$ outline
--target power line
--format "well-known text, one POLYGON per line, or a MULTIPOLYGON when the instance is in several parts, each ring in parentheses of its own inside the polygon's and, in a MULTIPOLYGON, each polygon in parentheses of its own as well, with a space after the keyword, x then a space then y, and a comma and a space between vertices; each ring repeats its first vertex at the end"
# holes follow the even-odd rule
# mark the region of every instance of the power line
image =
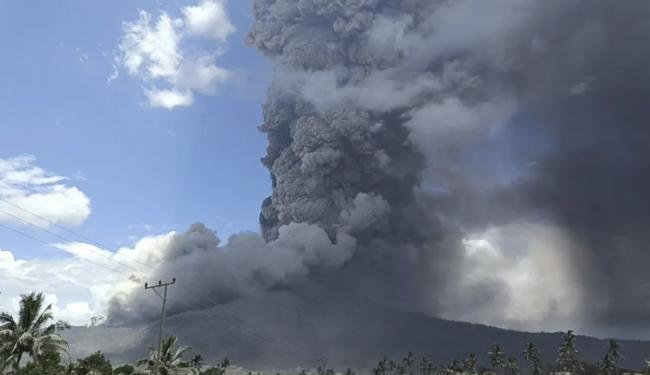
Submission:
MULTIPOLYGON (((233 316, 229 316, 231 320, 235 320, 235 323, 227 321, 227 318, 212 309, 220 309, 222 307, 218 305, 210 306, 203 304, 199 304, 196 299, 191 300, 205 310, 203 312, 225 323, 235 329, 246 335, 267 343, 273 345, 273 340, 264 334, 257 332, 254 328, 247 326, 244 322, 233 316)), ((19 230, 0 223, 0 227, 4 228, 27 238, 58 250, 62 250, 52 244, 19 230)), ((100 263, 95 262, 83 257, 79 257, 81 260, 106 269, 112 272, 130 277, 132 275, 119 270, 100 263)))
MULTIPOLYGON (((193 302, 204 309, 204 313, 214 317, 242 333, 277 347, 273 338, 258 330, 246 323, 230 312, 223 306, 216 303, 213 305, 207 305, 202 302, 202 297, 190 292, 193 302), (228 318, 232 322, 227 322, 228 318)), ((149 264, 141 262, 137 259, 121 253, 111 251, 109 247, 103 244, 44 217, 6 199, 0 197, 0 201, 4 202, 18 209, 44 221, 51 225, 61 229, 78 237, 96 246, 99 250, 103 250, 130 260, 154 272, 158 270, 149 264)), ((73 241, 26 220, 2 210, 1 211, 27 224, 35 227, 67 242, 73 242, 73 241)), ((128 264, 121 263, 112 257, 100 252, 96 254, 101 256, 112 262, 128 267, 137 272, 141 271, 128 264)), ((120 274, 125 275, 125 273, 89 260, 81 258, 90 263, 95 264, 120 274)), ((40 240, 36 240, 51 247, 57 248, 50 244, 40 240)), ((279 348, 286 350, 283 346, 279 348)), ((13 230, 11 227, 7 229, 13 230)))
MULTIPOLYGON (((0 223, 0 227, 1 227, 13 232, 30 239, 45 245, 57 249, 58 251, 62 250, 47 242, 36 237, 19 230, 6 225, 0 223)), ((120 271, 110 267, 103 264, 97 263, 82 257, 78 257, 83 261, 105 268, 113 272, 124 274, 120 271)))
MULTIPOLYGON (((201 298, 192 293, 192 296, 197 298, 192 298, 193 302, 205 309, 208 314, 230 325, 234 328, 245 334, 270 344, 273 344, 273 339, 268 337, 266 334, 260 333, 230 313, 219 314, 215 309, 223 309, 223 307, 216 304, 212 306, 206 305, 200 302, 201 298), (236 323, 227 323, 224 319, 225 315, 236 323)), ((93 243, 99 245, 97 249, 107 251, 116 254, 100 244, 61 225, 55 223, 39 215, 17 205, 2 198, 0 200, 5 202, 21 210, 78 236, 89 240, 93 243)), ((28 225, 36 228, 66 242, 74 242, 74 241, 60 235, 36 224, 28 221, 16 215, 0 209, 0 211, 28 225)), ((137 272, 141 271, 128 264, 120 262, 104 253, 95 253, 99 256, 106 258, 107 260, 132 269, 137 272)), ((51 247, 59 249, 51 244, 36 238, 25 233, 3 225, 1 226, 51 247)), ((123 275, 127 275, 120 271, 98 263, 93 262, 80 256, 80 258, 88 262, 105 268, 123 275)), ((153 271, 157 269, 147 264, 141 263, 141 264, 153 271)), ((137 261, 130 257, 123 255, 125 257, 137 261)))
MULTIPOLYGON (((0 209, 0 212, 13 218, 29 226, 31 226, 52 236, 62 241, 70 243, 75 242, 74 240, 67 238, 56 233, 46 228, 4 210, 0 209)), ((106 258, 117 263, 122 266, 127 267, 136 272, 142 272, 142 270, 136 268, 126 263, 122 263, 105 254, 101 253, 95 253, 98 255, 106 258)), ((103 249, 98 247, 99 251, 103 249)), ((117 254, 116 252, 112 254, 117 254)))
MULTIPOLYGON (((0 197, 0 200, 11 205, 12 206, 32 215, 68 232, 88 241, 97 246, 99 250, 107 250, 105 246, 87 237, 75 232, 44 217, 21 207, 0 197)), ((26 224, 37 228, 57 238, 67 242, 73 242, 73 241, 65 237, 59 235, 34 223, 28 221, 16 215, 0 209, 0 211, 26 224)), ((235 316, 228 312, 219 305, 215 305, 214 308, 222 308, 225 315, 236 322, 243 325, 245 323, 235 316)), ((135 271, 141 271, 127 264, 119 263, 111 257, 100 252, 98 255, 106 257, 109 261, 114 261, 119 264, 130 268, 135 271)), ((150 265, 139 262, 134 258, 123 255, 123 256, 141 264, 153 271, 157 270, 150 265)), ((120 253, 112 253, 116 255, 120 253)), ((207 305, 202 307, 207 308, 207 305)))
MULTIPOLYGON (((0 197, 0 201, 1 201, 44 221, 51 225, 52 225, 65 231, 78 237, 91 244, 92 244, 101 249, 109 249, 110 247, 104 245, 100 242, 94 240, 67 227, 50 220, 43 216, 33 212, 18 205, 4 198, 0 197)), ((139 264, 142 266, 152 268, 151 266, 134 258, 115 252, 116 256, 121 256, 129 259, 134 262, 139 264)))
MULTIPOLYGON (((0 201, 7 203, 14 207, 19 209, 24 212, 28 213, 48 223, 64 230, 90 242, 99 248, 99 250, 108 250, 108 248, 100 243, 89 238, 83 235, 73 231, 46 218, 33 212, 21 207, 14 203, 0 197, 0 201)), ((31 222, 27 221, 20 217, 0 209, 0 211, 24 223, 35 227, 55 237, 67 242, 73 242, 73 241, 57 234, 31 222)), ((212 307, 219 309, 219 308, 223 309, 224 314, 237 323, 245 326, 245 323, 235 316, 227 311, 222 307, 218 305, 212 307)), ((141 271, 129 265, 118 262, 113 258, 105 254, 99 253, 98 255, 103 256, 109 260, 114 261, 119 264, 128 267, 137 272, 141 271)), ((137 261, 137 259, 123 255, 125 258, 128 258, 148 268, 153 271, 157 270, 150 265, 137 261)), ((208 309, 209 306, 202 305, 203 309, 208 309)), ((270 339, 265 335, 260 335, 267 340, 270 339)), ((116 252, 112 254, 122 255, 116 252)), ((250 327, 246 327, 250 330, 254 330, 250 327)))

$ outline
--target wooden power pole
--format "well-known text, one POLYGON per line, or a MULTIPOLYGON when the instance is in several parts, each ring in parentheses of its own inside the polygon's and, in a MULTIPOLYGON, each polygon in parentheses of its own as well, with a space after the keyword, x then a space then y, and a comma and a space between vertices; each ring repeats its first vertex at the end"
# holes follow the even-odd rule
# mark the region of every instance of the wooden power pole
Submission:
POLYGON ((165 313, 167 298, 167 293, 168 287, 175 284, 176 280, 175 278, 170 282, 164 283, 160 281, 155 285, 150 286, 148 283, 145 283, 145 290, 153 290, 156 294, 162 301, 162 308, 160 328, 158 348, 157 349, 157 355, 156 360, 154 366, 154 375, 159 375, 161 360, 163 340, 165 321, 165 313), (158 291, 161 287, 163 290, 162 296, 158 291))

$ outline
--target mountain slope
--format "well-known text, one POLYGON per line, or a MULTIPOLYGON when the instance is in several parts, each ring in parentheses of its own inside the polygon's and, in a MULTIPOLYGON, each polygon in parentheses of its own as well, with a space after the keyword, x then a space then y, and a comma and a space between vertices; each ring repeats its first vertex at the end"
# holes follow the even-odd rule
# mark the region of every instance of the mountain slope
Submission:
MULTIPOLYGON (((562 339, 562 333, 529 333, 512 331, 474 324, 444 320, 421 314, 390 309, 368 301, 337 299, 317 299, 297 296, 284 292, 269 292, 203 311, 191 311, 168 317, 166 333, 178 336, 183 344, 192 346, 194 351, 215 362, 226 355, 233 363, 256 368, 283 368, 324 364, 339 368, 371 368, 383 355, 400 358, 410 351, 442 363, 462 358, 471 353, 478 354, 484 365, 488 364, 486 353, 497 342, 508 354, 519 356, 526 343, 533 341, 540 349, 546 362, 555 360, 557 348, 562 339)), ((100 349, 116 362, 127 362, 143 356, 146 352, 146 346, 156 342, 158 324, 141 327, 112 327, 74 328, 66 334, 73 350, 72 356, 83 356, 100 349)), ((632 341, 621 341, 621 349, 625 356, 624 367, 641 368, 650 354, 650 342, 632 341)), ((578 340, 582 359, 596 361, 606 351, 607 341, 581 336, 578 340)))

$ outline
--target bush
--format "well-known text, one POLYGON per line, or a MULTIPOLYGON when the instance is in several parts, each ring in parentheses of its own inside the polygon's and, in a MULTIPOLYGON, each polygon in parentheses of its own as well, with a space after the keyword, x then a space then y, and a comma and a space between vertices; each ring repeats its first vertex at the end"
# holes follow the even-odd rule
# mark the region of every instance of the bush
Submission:
POLYGON ((111 363, 101 352, 97 352, 87 357, 79 360, 75 366, 74 373, 77 375, 112 375, 113 373, 111 363))
POLYGON ((133 375, 135 372, 135 370, 133 366, 126 364, 128 365, 124 365, 117 368, 113 371, 113 375, 133 375))

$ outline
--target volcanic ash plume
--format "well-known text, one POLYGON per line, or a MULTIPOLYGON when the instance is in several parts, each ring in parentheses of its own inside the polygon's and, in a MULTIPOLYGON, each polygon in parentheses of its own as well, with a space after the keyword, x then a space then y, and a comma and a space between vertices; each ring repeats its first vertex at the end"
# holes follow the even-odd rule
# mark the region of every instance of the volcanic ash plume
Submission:
POLYGON ((273 193, 263 204, 260 218, 264 239, 271 241, 278 237, 281 226, 296 222, 315 224, 324 229, 334 242, 338 232, 350 233, 359 241, 355 260, 340 273, 329 289, 351 291, 393 305, 439 313, 438 297, 461 258, 461 232, 457 223, 449 222, 423 188, 425 171, 439 178, 433 188, 443 191, 456 181, 451 174, 462 153, 512 116, 516 104, 508 89, 483 76, 485 69, 500 63, 509 46, 501 41, 515 29, 525 24, 529 1, 513 7, 514 2, 500 1, 470 30, 455 31, 459 24, 470 19, 477 6, 473 2, 389 1, 260 1, 254 2, 255 22, 247 40, 274 62, 274 78, 264 109, 264 123, 260 129, 268 135, 269 145, 263 162, 271 172, 273 193), (493 48, 492 53, 481 53, 478 47, 493 48))
POLYGON ((646 20, 650 12, 648 3, 595 1, 550 2, 499 0, 487 4, 470 0, 349 0, 345 1, 289 0, 257 0, 249 41, 273 61, 276 75, 264 109, 265 121, 261 128, 268 135, 269 147, 263 162, 272 172, 273 194, 263 205, 261 220, 265 239, 275 239, 281 226, 293 222, 316 223, 332 237, 346 224, 347 212, 366 197, 374 197, 371 205, 387 219, 372 221, 353 232, 361 249, 376 255, 373 262, 364 262, 362 250, 352 263, 360 277, 348 279, 353 285, 370 277, 384 295, 392 286, 414 296, 407 304, 414 309, 522 328, 560 328, 579 319, 597 327, 619 325, 621 321, 638 323, 647 310, 644 287, 650 280, 640 266, 648 256, 642 247, 650 227, 647 173, 650 145, 647 98, 650 85, 650 55, 642 42, 650 35, 646 20), (523 267, 543 255, 545 267, 530 277, 507 275, 496 269, 474 281, 467 271, 480 262, 490 265, 491 255, 478 260, 467 240, 486 233, 508 233, 514 228, 527 228, 524 242, 496 240, 489 248, 523 267), (518 302, 523 282, 540 297, 531 310, 518 302), (563 285, 540 288, 548 267, 562 273, 563 285), (549 248, 545 256, 532 249, 542 243, 549 248), (394 254, 376 261, 384 249, 394 254), (376 277, 377 270, 391 274, 383 279, 376 277))
MULTIPOLYGON (((356 245, 355 239, 344 233, 338 234, 335 245, 323 230, 314 225, 293 223, 280 228, 278 239, 267 244, 258 234, 244 233, 232 236, 227 245, 221 246, 217 235, 202 224, 194 224, 184 233, 175 233, 155 239, 144 239, 135 249, 138 253, 148 255, 146 260, 156 265, 155 271, 145 276, 149 280, 170 280, 177 276, 176 297, 170 307, 172 313, 193 309, 203 309, 238 298, 244 295, 277 287, 306 276, 312 266, 338 268, 350 258, 356 245), (147 247, 146 241, 157 241, 154 247, 147 247)), ((112 299, 109 313, 111 323, 118 324, 148 320, 157 317, 156 309, 157 301, 148 297, 140 286, 136 289, 130 289, 112 299)))
MULTIPOLYGON (((159 268, 161 276, 192 269, 194 289, 223 301, 257 290, 279 287, 361 296, 397 307, 517 328, 562 328, 579 320, 596 328, 625 322, 639 323, 648 310, 645 242, 649 231, 650 107, 646 104, 650 88, 650 54, 648 48, 650 5, 644 2, 496 0, 487 4, 476 0, 255 0, 255 19, 247 40, 272 62, 274 69, 261 129, 268 137, 268 150, 262 161, 271 173, 272 195, 263 202, 260 218, 262 235, 240 234, 221 247, 212 232, 199 226, 174 237, 159 268)), ((125 296, 114 311, 128 311, 135 302, 125 296)))

